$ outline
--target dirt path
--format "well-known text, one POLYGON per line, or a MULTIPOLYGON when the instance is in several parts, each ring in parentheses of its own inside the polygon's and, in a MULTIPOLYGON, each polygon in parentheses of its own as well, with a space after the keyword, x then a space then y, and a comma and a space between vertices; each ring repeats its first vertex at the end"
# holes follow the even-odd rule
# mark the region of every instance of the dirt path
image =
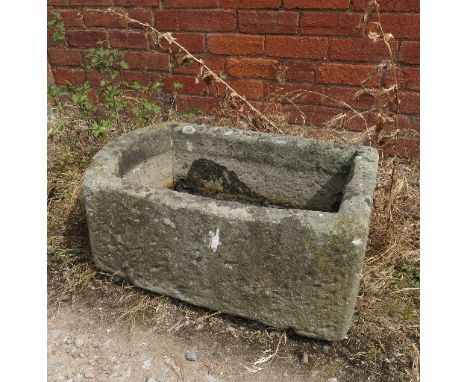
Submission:
POLYGON ((64 302, 57 308, 49 309, 48 330, 48 381, 133 381, 137 382, 222 381, 328 381, 361 380, 345 376, 345 368, 342 364, 330 361, 314 365, 313 357, 305 365, 293 351, 278 352, 278 356, 262 370, 255 373, 249 372, 245 367, 254 367, 255 360, 269 354, 257 343, 249 344, 246 339, 227 335, 213 335, 210 330, 183 330, 174 334, 173 322, 165 322, 164 329, 142 322, 132 324, 127 321, 116 320, 111 312, 96 301, 91 305, 81 298, 74 298, 73 301, 64 302), (191 354, 194 361, 186 360, 186 353, 191 350, 191 354))

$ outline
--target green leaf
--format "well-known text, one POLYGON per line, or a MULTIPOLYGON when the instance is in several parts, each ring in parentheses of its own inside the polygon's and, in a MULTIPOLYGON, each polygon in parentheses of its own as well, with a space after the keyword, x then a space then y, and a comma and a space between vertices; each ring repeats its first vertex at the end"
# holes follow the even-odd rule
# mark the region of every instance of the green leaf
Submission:
POLYGON ((161 109, 161 107, 157 104, 146 101, 143 103, 144 108, 149 111, 155 113, 159 113, 161 109))
POLYGON ((152 85, 152 89, 157 92, 163 91, 161 90, 165 87, 164 86, 163 82, 159 81, 157 82, 152 85))
POLYGON ((143 88, 143 86, 137 82, 136 81, 127 85, 129 89, 139 90, 143 88))
POLYGON ((219 77, 224 80, 228 79, 227 78, 227 77, 226 73, 225 73, 221 71, 219 74, 219 77))
POLYGON ((129 69, 129 67, 128 63, 124 61, 120 61, 120 63, 119 63, 121 68, 124 69, 129 69))
POLYGON ((175 90, 178 90, 183 88, 184 87, 183 84, 177 81, 174 81, 172 85, 175 90))

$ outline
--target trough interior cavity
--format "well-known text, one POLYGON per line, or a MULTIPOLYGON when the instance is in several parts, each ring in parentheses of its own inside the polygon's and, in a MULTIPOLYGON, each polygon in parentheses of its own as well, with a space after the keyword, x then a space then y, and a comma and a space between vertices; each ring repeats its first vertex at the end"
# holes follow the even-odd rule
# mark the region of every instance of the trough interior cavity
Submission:
POLYGON ((219 137, 211 135, 197 134, 172 133, 172 145, 155 144, 152 149, 148 149, 148 144, 142 149, 136 147, 121 158, 121 171, 122 179, 129 184, 171 189, 177 192, 187 193, 220 200, 228 200, 265 207, 299 209, 329 212, 338 212, 341 203, 344 189, 350 177, 355 150, 310 142, 308 145, 298 145, 295 140, 291 143, 278 143, 267 141, 239 141, 226 136, 219 137))

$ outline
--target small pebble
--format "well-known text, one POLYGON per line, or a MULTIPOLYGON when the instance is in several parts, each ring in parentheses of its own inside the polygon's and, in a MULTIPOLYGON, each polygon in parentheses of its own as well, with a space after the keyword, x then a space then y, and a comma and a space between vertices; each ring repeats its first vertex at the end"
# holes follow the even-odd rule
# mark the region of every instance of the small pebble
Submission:
POLYGON ((328 345, 324 345, 323 347, 323 351, 328 354, 330 351, 330 346, 328 345))
POLYGON ((142 367, 145 370, 149 370, 151 367, 152 363, 150 359, 146 360, 145 360, 142 367))
POLYGON ((191 348, 185 352, 185 359, 189 361, 196 361, 197 359, 197 355, 196 348, 191 348))
POLYGON ((307 364, 309 361, 308 353, 307 352, 303 352, 302 355, 302 364, 307 364))
POLYGON ((334 377, 332 378, 327 379, 327 382, 338 382, 338 379, 334 377))
POLYGON ((125 280, 125 278, 119 275, 113 275, 111 279, 111 283, 112 282, 116 284, 122 284, 125 280))
POLYGON ((287 377, 288 375, 287 371, 286 373, 285 371, 282 375, 283 377, 287 377))
POLYGON ((84 376, 85 378, 89 379, 93 379, 95 378, 94 374, 90 371, 85 371, 84 376))
POLYGON ((85 342, 83 338, 81 337, 77 337, 74 342, 75 346, 78 348, 79 348, 84 345, 85 342))

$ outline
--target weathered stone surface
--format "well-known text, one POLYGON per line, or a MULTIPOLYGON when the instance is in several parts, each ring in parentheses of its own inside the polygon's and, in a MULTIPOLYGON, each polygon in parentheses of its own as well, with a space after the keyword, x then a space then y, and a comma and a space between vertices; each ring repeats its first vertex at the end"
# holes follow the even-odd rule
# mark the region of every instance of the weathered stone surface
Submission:
POLYGON ((109 144, 96 155, 84 178, 84 194, 93 258, 99 269, 120 275, 140 287, 194 304, 256 320, 277 328, 291 328, 302 335, 329 340, 342 340, 350 327, 360 280, 377 171, 378 153, 370 147, 332 144, 308 139, 194 125, 166 123, 132 132, 109 144))

